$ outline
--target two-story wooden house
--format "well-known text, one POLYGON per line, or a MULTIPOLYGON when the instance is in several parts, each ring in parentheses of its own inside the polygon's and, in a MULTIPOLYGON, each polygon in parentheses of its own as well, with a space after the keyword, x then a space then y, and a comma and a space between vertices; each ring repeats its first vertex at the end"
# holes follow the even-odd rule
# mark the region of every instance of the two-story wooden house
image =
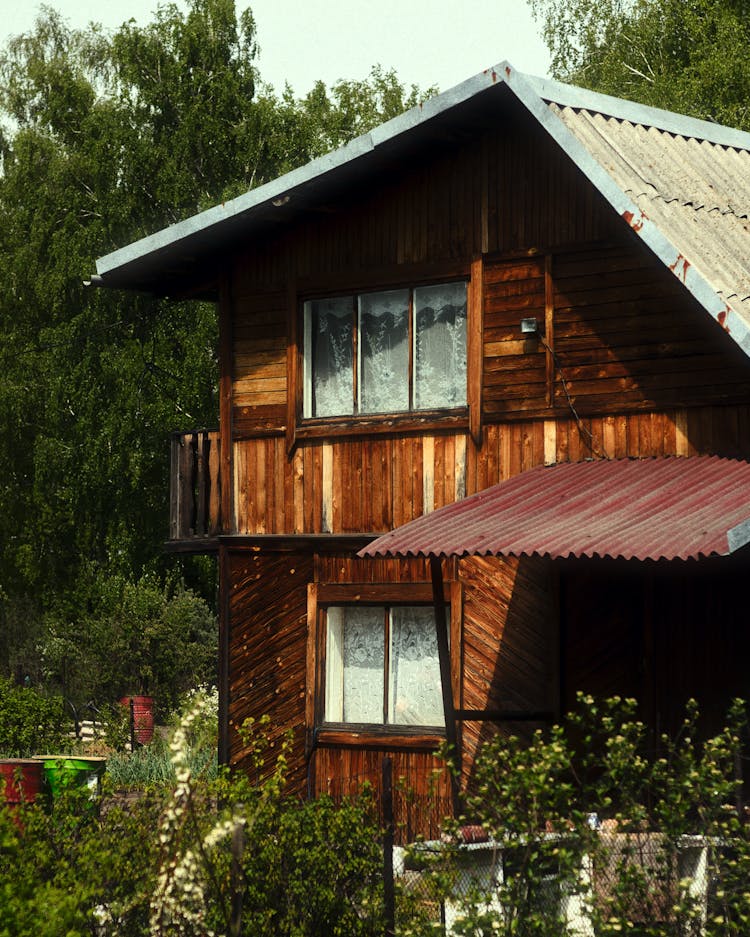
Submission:
POLYGON ((750 418, 750 135, 517 73, 502 63, 295 172, 100 259, 97 282, 106 287, 215 298, 220 318, 220 426, 217 433, 180 434, 173 445, 172 549, 218 551, 220 580, 221 750, 230 764, 242 766, 245 753, 238 728, 249 716, 271 715, 273 738, 293 729, 292 781, 301 791, 344 790, 368 776, 377 784, 380 760, 389 753, 397 773, 418 790, 438 762, 432 752, 446 735, 460 751, 464 783, 470 783, 476 749, 490 734, 550 720, 571 704, 576 690, 636 695, 654 728, 672 727, 687 696, 698 696, 714 726, 733 695, 749 695, 750 634, 746 597, 750 528, 750 418))

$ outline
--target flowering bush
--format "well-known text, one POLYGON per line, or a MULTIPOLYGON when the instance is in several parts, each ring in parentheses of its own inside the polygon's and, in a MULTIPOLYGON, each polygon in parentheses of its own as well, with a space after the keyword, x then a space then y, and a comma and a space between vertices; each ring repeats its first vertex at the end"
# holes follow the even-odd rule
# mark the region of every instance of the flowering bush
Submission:
MULTIPOLYGON (((256 785, 244 777, 227 778, 211 791, 224 807, 207 810, 206 792, 194 779, 187 759, 188 741, 212 701, 206 694, 197 697, 194 708, 187 713, 174 735, 171 747, 177 782, 159 830, 161 856, 157 883, 151 902, 151 934, 155 937, 210 937, 217 934, 280 937, 367 937, 382 934, 382 855, 379 829, 372 820, 369 802, 336 806, 328 797, 305 803, 283 796, 288 742, 281 746, 272 775, 256 785)), ((266 743, 262 724, 250 727, 246 741, 259 764, 266 743)))

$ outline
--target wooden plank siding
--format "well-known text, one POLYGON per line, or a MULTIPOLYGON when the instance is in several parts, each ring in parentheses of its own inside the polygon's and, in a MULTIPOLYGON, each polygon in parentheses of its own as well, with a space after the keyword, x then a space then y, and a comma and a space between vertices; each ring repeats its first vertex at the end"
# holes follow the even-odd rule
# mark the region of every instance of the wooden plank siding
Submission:
POLYGON ((304 740, 306 674, 307 586, 313 575, 313 562, 311 556, 296 554, 268 555, 250 551, 231 551, 229 558, 229 616, 231 624, 229 636, 229 763, 250 771, 252 766, 241 731, 247 720, 271 716, 271 722, 265 731, 269 744, 266 754, 266 772, 274 762, 286 732, 291 731, 294 756, 289 760, 289 782, 292 789, 302 792, 306 784, 304 740))
POLYGON ((393 777, 399 781, 399 794, 394 803, 395 843, 413 843, 417 838, 438 839, 442 830, 442 821, 451 814, 450 779, 443 760, 428 752, 405 751, 401 749, 350 747, 342 745, 337 747, 325 746, 318 747, 312 756, 315 782, 312 794, 328 794, 337 801, 358 795, 366 784, 370 785, 378 804, 380 799, 383 758, 390 756, 393 767, 393 777))
MULTIPOLYGON (((241 540, 259 535, 379 534, 540 464, 588 459, 706 454, 750 458, 750 362, 687 293, 683 285, 657 262, 538 126, 531 127, 509 106, 493 127, 447 145, 431 159, 384 168, 380 176, 322 210, 285 225, 266 242, 238 248, 231 273, 231 401, 222 397, 222 478, 231 479, 231 498, 222 488, 226 541, 222 542, 229 666, 229 754, 232 765, 250 766, 238 729, 246 718, 271 715, 272 759, 286 730, 294 734, 290 766, 293 789, 344 796, 366 779, 378 789, 383 756, 394 757, 394 774, 424 799, 436 758, 418 742, 318 740, 310 700, 319 690, 317 634, 309 635, 317 587, 360 583, 369 599, 390 583, 430 584, 425 559, 363 561, 334 548, 260 547, 241 540), (470 321, 468 408, 448 419, 372 417, 366 427, 353 420, 318 420, 313 434, 300 418, 300 317, 304 298, 439 278, 444 275, 470 277, 469 305, 481 314, 470 321), (522 335, 520 321, 535 316, 541 335, 522 335)), ((463 710, 554 710, 565 691, 558 685, 561 637, 557 580, 543 559, 473 559, 443 565, 461 621, 460 646, 452 648, 455 702, 463 710)), ((590 680, 608 652, 603 639, 587 643, 584 631, 569 634, 568 654, 576 655, 575 679, 590 680)), ((468 721, 462 725, 463 781, 470 785, 476 750, 494 732, 525 727, 468 721)), ((418 832, 431 836, 451 797, 445 776, 418 832)), ((582 621, 591 615, 582 596, 566 599, 567 616, 582 621)), ((632 654, 612 679, 632 672, 632 654)), ((616 621, 613 637, 631 652, 616 621)), ((591 597, 607 593, 600 582, 591 597)), ((669 637, 678 640, 677 618, 669 637)))
MULTIPOLYGON (((477 711, 555 712, 558 706, 558 628, 554 580, 548 563, 537 557, 512 558, 472 557, 461 559, 459 567, 459 580, 463 588, 463 631, 461 681, 461 709, 477 711)), ((475 755, 481 746, 499 732, 529 733, 536 727, 533 723, 497 723, 471 720, 464 723, 462 729, 463 780, 465 786, 472 786, 475 755)))
POLYGON ((435 274, 459 262, 468 266, 480 255, 527 253, 622 237, 610 208, 593 198, 564 155, 550 148, 539 130, 524 142, 511 120, 506 126, 485 132, 475 147, 445 146, 434 158, 386 175, 382 182, 352 192, 344 203, 289 226, 277 237, 240 255, 232 270, 236 330, 234 354, 235 380, 235 428, 240 434, 283 429, 285 421, 281 409, 286 399, 284 383, 288 303, 310 293, 354 288, 396 280, 428 268, 435 274), (533 223, 526 216, 534 211, 533 223))
POLYGON ((237 534, 376 533, 387 531, 427 512, 541 464, 597 457, 614 458, 709 454, 750 458, 750 405, 699 407, 624 413, 582 418, 579 423, 574 417, 489 424, 484 429, 482 448, 477 448, 468 433, 338 440, 323 444, 314 439, 301 443, 290 460, 282 437, 261 437, 234 442, 236 529, 237 534))

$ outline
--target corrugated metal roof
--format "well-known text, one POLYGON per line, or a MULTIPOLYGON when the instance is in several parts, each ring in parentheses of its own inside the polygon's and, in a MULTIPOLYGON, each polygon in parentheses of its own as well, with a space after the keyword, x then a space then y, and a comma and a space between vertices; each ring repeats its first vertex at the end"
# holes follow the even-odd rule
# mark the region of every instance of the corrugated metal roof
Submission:
POLYGON ((561 107, 552 101, 550 108, 609 174, 615 182, 638 206, 642 214, 666 232, 688 262, 696 266, 724 300, 750 318, 750 241, 748 237, 750 210, 750 151, 723 146, 704 139, 676 135, 646 124, 637 124, 585 110, 561 107))
POLYGON ((359 556, 386 556, 541 555, 555 559, 570 557, 602 557, 644 560, 684 560, 733 553, 750 541, 750 463, 711 456, 606 460, 540 466, 413 521, 373 541, 360 552, 359 556))

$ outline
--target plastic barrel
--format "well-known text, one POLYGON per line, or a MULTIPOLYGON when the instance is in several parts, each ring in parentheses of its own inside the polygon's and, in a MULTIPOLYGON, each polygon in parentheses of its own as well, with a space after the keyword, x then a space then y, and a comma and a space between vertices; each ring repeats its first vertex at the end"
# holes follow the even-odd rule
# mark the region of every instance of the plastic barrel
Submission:
POLYGON ((0 787, 2 787, 4 800, 7 805, 14 807, 24 803, 34 803, 41 791, 42 781, 42 762, 37 759, 0 759, 0 787))
POLYGON ((100 781, 106 765, 106 759, 101 757, 94 757, 63 755, 38 756, 43 766, 44 781, 50 796, 53 801, 58 797, 63 789, 68 786, 84 786, 89 788, 93 796, 99 795, 100 787, 100 781))

